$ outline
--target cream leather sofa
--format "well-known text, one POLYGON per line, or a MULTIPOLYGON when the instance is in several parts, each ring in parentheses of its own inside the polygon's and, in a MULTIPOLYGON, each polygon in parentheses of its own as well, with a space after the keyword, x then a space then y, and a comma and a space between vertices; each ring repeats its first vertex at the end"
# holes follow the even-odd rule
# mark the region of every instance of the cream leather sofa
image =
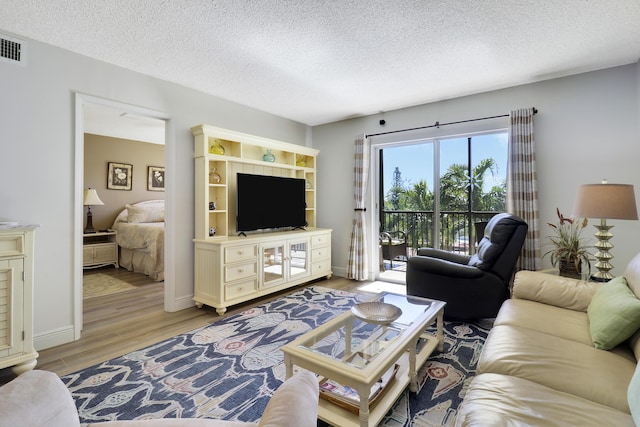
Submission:
MULTIPOLYGON (((598 322, 594 319, 596 300, 604 302, 602 288, 605 284, 579 281, 539 272, 522 271, 516 274, 512 298, 503 303, 478 361, 477 374, 468 387, 456 419, 455 426, 582 426, 635 426, 633 417, 640 426, 640 370, 636 371, 640 354, 640 333, 636 324, 629 326, 631 337, 609 350, 596 349, 591 329, 598 322)), ((640 254, 627 267, 624 274, 630 299, 640 297, 640 254)), ((614 313, 607 313, 612 320, 623 308, 614 307, 614 313)))
MULTIPOLYGON (((80 427, 80 422, 72 396, 62 381, 53 373, 40 370, 33 370, 25 373, 0 388, 0 427, 80 427)), ((318 382, 316 376, 306 371, 297 374, 283 383, 276 391, 270 400, 259 423, 234 422, 209 419, 168 419, 129 421, 118 421, 90 424, 89 427, 260 427, 317 427, 318 395, 318 382)))

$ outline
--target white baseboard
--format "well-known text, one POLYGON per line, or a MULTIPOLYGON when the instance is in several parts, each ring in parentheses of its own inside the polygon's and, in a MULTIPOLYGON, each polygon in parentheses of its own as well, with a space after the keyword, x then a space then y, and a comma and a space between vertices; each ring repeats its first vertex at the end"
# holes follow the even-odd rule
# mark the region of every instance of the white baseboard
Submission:
MULTIPOLYGON (((348 269, 346 267, 342 268, 332 266, 332 272, 333 276, 345 278, 347 274, 346 270, 348 269)), ((374 280, 375 276, 375 274, 373 271, 369 271, 367 280, 370 281, 374 280)))
POLYGON ((69 325, 69 326, 50 331, 45 332, 34 336, 34 346, 37 351, 43 350, 74 341, 74 329, 73 325, 69 325))
POLYGON ((338 268, 334 266, 331 267, 333 275, 339 277, 346 277, 346 268, 338 268))
POLYGON ((189 295, 184 297, 176 298, 173 302, 170 307, 165 306, 165 310, 169 312, 174 312, 189 308, 195 306, 195 302, 193 299, 193 295, 189 295))

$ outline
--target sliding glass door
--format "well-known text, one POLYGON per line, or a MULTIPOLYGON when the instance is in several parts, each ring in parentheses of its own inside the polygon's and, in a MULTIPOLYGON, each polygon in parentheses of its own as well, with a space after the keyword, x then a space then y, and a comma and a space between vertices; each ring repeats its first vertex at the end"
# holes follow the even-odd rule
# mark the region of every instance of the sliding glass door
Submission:
MULTIPOLYGON (((483 226, 490 217, 504 210, 506 190, 507 132, 496 132, 486 134, 424 140, 400 144, 389 144, 379 151, 379 190, 378 194, 379 218, 379 232, 396 236, 406 234, 407 257, 413 255, 418 247, 430 247, 469 254, 474 252, 477 236, 482 236, 483 226)), ((382 260, 381 269, 392 269, 391 260, 382 260)), ((402 268, 402 262, 393 264, 402 268)), ((380 244, 388 244, 381 240, 380 244)), ((401 255, 397 260, 402 261, 401 255)))

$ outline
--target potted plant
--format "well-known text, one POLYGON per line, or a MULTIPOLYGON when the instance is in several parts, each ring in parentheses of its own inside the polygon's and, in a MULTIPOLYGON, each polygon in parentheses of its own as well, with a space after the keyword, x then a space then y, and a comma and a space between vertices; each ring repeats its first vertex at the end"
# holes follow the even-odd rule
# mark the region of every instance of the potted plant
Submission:
POLYGON ((553 267, 558 266, 561 276, 580 278, 583 262, 586 261, 586 265, 589 265, 590 255, 588 251, 589 246, 585 243, 585 239, 581 238, 581 233, 588 224, 587 218, 577 219, 566 218, 561 213, 557 207, 558 224, 550 223, 546 223, 554 230, 554 235, 546 236, 553 246, 553 248, 544 254, 543 258, 549 254, 553 267))

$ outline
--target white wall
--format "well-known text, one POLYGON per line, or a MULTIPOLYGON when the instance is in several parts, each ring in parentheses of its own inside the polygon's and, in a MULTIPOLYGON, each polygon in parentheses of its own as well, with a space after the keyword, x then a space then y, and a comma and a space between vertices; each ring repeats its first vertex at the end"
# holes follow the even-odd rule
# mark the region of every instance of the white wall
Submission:
POLYGON ((167 159, 167 197, 173 197, 175 211, 173 233, 175 259, 167 260, 175 269, 175 299, 189 300, 193 290, 193 248, 194 188, 193 139, 189 128, 203 123, 302 145, 306 142, 306 126, 246 107, 37 42, 28 40, 29 55, 26 67, 0 61, 0 219, 41 224, 36 233, 35 256, 35 326, 36 348, 41 349, 69 341, 73 334, 73 284, 74 274, 73 245, 81 230, 74 230, 74 181, 77 174, 83 174, 75 165, 74 101, 76 92, 109 99, 166 113, 170 118, 168 127, 167 150, 174 157, 167 159))
MULTIPOLYGON (((318 165, 318 226, 334 229, 332 249, 334 275, 345 275, 353 212, 352 181, 353 141, 358 133, 373 133, 428 125, 505 114, 516 108, 535 107, 540 111, 534 118, 534 127, 536 147, 542 253, 548 250, 545 237, 550 234, 546 222, 557 222, 555 210, 558 206, 564 214, 570 215, 577 186, 586 183, 598 183, 603 177, 612 183, 627 183, 635 185, 636 197, 640 203, 640 174, 637 169, 640 159, 640 68, 638 63, 625 66, 460 98, 314 127, 312 136, 314 148, 321 150, 318 165), (382 117, 387 121, 383 128, 378 122, 382 117)), ((640 221, 610 221, 613 226, 613 274, 621 274, 624 267, 640 249, 640 221)), ((440 133, 469 131, 476 125, 486 128, 503 127, 507 121, 494 121, 440 128, 440 133)), ((411 138, 420 132, 397 134, 397 138, 411 138)), ((590 226, 584 234, 590 238, 597 230, 590 226)), ((372 144, 380 143, 382 138, 372 138, 372 144)), ((550 267, 548 257, 543 265, 550 267)))

